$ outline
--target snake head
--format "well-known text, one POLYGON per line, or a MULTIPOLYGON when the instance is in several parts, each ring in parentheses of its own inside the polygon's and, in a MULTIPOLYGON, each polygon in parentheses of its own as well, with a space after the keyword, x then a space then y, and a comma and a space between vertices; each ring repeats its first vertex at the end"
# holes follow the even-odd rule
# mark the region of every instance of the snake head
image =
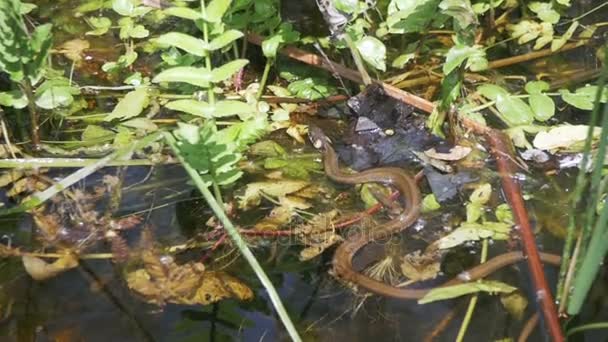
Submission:
POLYGON ((326 149, 324 148, 330 144, 331 144, 331 140, 329 138, 318 126, 310 124, 308 128, 308 133, 309 139, 315 148, 320 149, 326 149))

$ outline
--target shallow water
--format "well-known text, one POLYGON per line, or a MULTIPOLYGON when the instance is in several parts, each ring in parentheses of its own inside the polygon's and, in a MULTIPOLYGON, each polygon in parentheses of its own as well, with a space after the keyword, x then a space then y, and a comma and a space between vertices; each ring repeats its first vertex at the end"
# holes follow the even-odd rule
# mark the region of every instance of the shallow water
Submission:
MULTIPOLYGON (((128 290, 123 279, 123 270, 109 261, 89 260, 76 269, 44 282, 34 282, 23 270, 20 260, 6 259, 0 262, 0 313, 11 312, 0 323, 1 341, 228 341, 232 340, 263 341, 288 340, 287 336, 268 299, 249 267, 241 260, 232 258, 232 263, 220 263, 222 267, 254 288, 256 295, 252 302, 223 301, 217 304, 205 306, 168 305, 163 308, 148 304, 128 290)), ((423 341, 447 314, 455 310, 454 319, 436 341, 452 341, 456 335, 468 302, 467 298, 425 305, 373 296, 353 295, 352 291, 329 275, 331 251, 306 263, 298 260, 299 247, 269 242, 256 244, 255 251, 279 292, 304 339, 310 341, 334 341, 338 339, 357 341, 381 340, 423 341)), ((157 167, 149 179, 125 194, 119 215, 141 211, 146 223, 151 224, 157 238, 165 245, 181 243, 194 234, 206 212, 197 203, 177 204, 191 198, 191 189, 187 184, 187 178, 179 166, 157 167), (196 228, 182 225, 184 210, 203 211, 196 228)), ((567 169, 556 176, 544 176, 541 171, 528 175, 524 187, 527 192, 535 195, 528 203, 530 212, 540 232, 539 244, 544 251, 559 251, 561 242, 552 228, 565 225, 568 200, 560 200, 570 191, 576 172, 567 169)), ((524 322, 513 318, 504 309, 496 297, 481 296, 465 340, 490 341, 518 335, 524 322)), ((43 21, 51 17, 62 28, 56 39, 64 40, 86 29, 69 15, 76 1, 41 1, 43 21)), ((592 292, 590 301, 580 318, 580 322, 600 322, 608 319, 606 276, 605 269, 592 292)), ((9 237, 12 243, 27 246, 32 242, 32 219, 25 215, 0 220, 1 232, 9 237)), ((493 277, 515 285, 532 299, 525 264, 518 264, 493 277)), ((475 249, 462 249, 460 254, 449 255, 445 262, 456 264, 451 272, 456 274, 462 265, 476 262, 475 249), (472 254, 469 261, 462 254, 472 254)), ((439 228, 436 220, 429 219, 422 233, 415 237, 406 232, 403 240, 418 243, 439 228)), ((147 176, 149 169, 142 167, 128 169, 124 186, 138 183, 147 176)), ((598 330, 579 335, 573 340, 588 341, 606 340, 608 335, 598 330)), ((89 189, 100 181, 101 174, 96 174, 79 187, 89 189)), ((490 253, 497 254, 507 247, 502 243, 494 243, 490 253)), ((139 232, 127 233, 128 242, 136 243, 139 232)), ((550 283, 555 283, 556 270, 547 270, 550 283)), ((524 316, 524 320, 535 310, 532 300, 524 316)), ((545 340, 537 328, 533 341, 545 340)), ((362 210, 360 204, 341 210, 362 210)), ((195 252, 184 258, 201 258, 195 252)), ((112 45, 100 39, 99 45, 112 45)), ((463 208, 449 207, 456 213, 463 208)), ((229 252, 220 248, 218 254, 229 252)))

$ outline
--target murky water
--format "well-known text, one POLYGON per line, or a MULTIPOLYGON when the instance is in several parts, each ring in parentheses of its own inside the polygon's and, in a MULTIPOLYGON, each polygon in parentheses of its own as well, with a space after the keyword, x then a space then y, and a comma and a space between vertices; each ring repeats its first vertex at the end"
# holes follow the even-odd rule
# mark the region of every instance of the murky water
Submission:
MULTIPOLYGON (((249 302, 226 300, 209 306, 192 306, 169 304, 162 308, 148 304, 127 289, 122 269, 107 260, 90 260, 82 262, 80 267, 43 282, 33 281, 23 270, 19 259, 5 259, 0 262, 0 315, 7 313, 6 317, 0 320, 0 340, 5 341, 261 341, 288 340, 287 336, 259 282, 246 264, 227 248, 221 248, 215 253, 228 255, 227 259, 217 264, 255 289, 255 298, 249 302)), ((420 341, 431 338, 433 331, 446 316, 454 316, 447 328, 434 341, 452 341, 458 330, 468 302, 466 298, 424 305, 413 302, 356 294, 328 274, 331 261, 331 251, 310 261, 302 262, 297 258, 301 247, 271 241, 252 241, 256 254, 274 283, 304 339, 312 341, 367 341, 371 340, 420 341)), ((141 211, 145 223, 151 226, 156 237, 166 245, 180 244, 204 228, 201 222, 209 216, 198 202, 186 202, 192 195, 186 176, 179 166, 157 167, 148 178, 149 169, 144 167, 129 167, 124 186, 135 185, 124 196, 119 215, 141 211), (203 214, 189 221, 184 216, 189 209, 203 214), (188 226, 183 222, 197 222, 196 227, 188 226)), ((541 170, 527 175, 525 190, 535 196, 527 204, 539 230, 539 246, 546 251, 559 252, 568 203, 567 197, 576 173, 572 170, 566 170, 557 175, 544 175, 541 170)), ((532 300, 521 320, 515 319, 505 311, 499 300, 492 296, 481 296, 465 341, 492 341, 518 335, 526 318, 536 309, 532 300)), ((81 21, 71 17, 70 10, 78 2, 60 1, 52 5, 50 1, 40 1, 42 21, 52 19, 60 28, 56 37, 60 42, 86 30, 81 21)), ((597 322, 608 320, 608 299, 605 270, 590 295, 590 303, 579 318, 581 322, 597 322)), ((0 219, 1 233, 10 239, 13 244, 28 246, 32 241, 32 218, 26 215, 0 219)), ((500 272, 495 278, 517 286, 532 299, 525 264, 519 264, 500 272)), ((441 219, 425 216, 426 224, 420 233, 405 232, 403 240, 418 244, 441 229, 441 219)), ((446 262, 454 264, 454 269, 445 271, 453 274, 477 261, 474 248, 460 250, 458 254, 448 255, 446 262)), ((581 341, 605 341, 608 335, 599 330, 576 336, 581 341)), ((100 182, 102 174, 96 174, 79 188, 90 189, 100 182)), ((498 242, 491 246, 491 254, 497 254, 508 247, 498 242)), ((548 268, 549 283, 555 283, 557 270, 548 268)), ((138 240, 138 231, 125 235, 131 244, 138 240)), ((443 210, 461 214, 462 209, 456 205, 443 210)), ((540 341, 546 339, 537 331, 531 340, 540 341)), ((102 40, 97 40, 98 47, 112 45, 102 40)), ((184 258, 201 258, 200 254, 186 254, 184 258)), ((101 59, 109 58, 102 53, 113 53, 100 48, 101 59)), ((240 223, 246 225, 252 217, 243 217, 240 223)), ((362 210, 360 205, 341 210, 362 210)), ((112 168, 103 172, 112 174, 112 168)))

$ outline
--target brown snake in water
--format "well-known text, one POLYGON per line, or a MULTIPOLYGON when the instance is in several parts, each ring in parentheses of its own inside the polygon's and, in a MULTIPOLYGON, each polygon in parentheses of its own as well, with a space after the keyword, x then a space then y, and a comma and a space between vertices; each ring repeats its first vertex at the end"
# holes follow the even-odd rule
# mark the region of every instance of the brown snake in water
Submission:
MULTIPOLYGON (((433 288, 415 289, 395 287, 369 277, 353 269, 352 260, 358 251, 371 242, 384 239, 405 229, 414 223, 419 218, 421 197, 418 187, 413 177, 400 168, 392 167, 386 167, 376 168, 352 174, 343 173, 339 168, 337 155, 331 145, 331 141, 319 127, 309 125, 309 137, 314 147, 321 151, 324 161, 325 174, 335 182, 347 184, 358 184, 372 182, 382 183, 394 186, 404 198, 406 203, 404 211, 397 217, 376 227, 372 231, 359 233, 350 237, 337 248, 333 258, 333 268, 335 273, 339 278, 353 283, 367 290, 380 295, 402 299, 419 299, 423 297, 433 288)), ((505 253, 492 258, 487 261, 464 272, 453 279, 444 283, 439 287, 454 285, 482 278, 504 267, 525 259, 523 253, 519 251, 505 253)), ((540 253, 541 260, 545 263, 559 266, 561 258, 557 254, 540 253)))

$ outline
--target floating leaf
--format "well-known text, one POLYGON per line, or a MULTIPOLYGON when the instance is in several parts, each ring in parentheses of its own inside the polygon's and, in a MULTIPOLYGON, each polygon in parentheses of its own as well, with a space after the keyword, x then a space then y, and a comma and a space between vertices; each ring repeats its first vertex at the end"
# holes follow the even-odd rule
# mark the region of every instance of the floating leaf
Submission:
POLYGON ((113 110, 103 121, 110 121, 116 119, 124 120, 132 118, 141 114, 144 108, 148 106, 149 96, 147 87, 141 87, 126 94, 123 99, 120 100, 113 110))
POLYGON ((530 106, 520 99, 512 96, 508 96, 498 95, 496 102, 496 106, 501 115, 500 118, 511 127, 531 124, 534 119, 534 114, 530 106))
POLYGON ((525 88, 526 92, 530 94, 539 94, 545 91, 550 89, 550 84, 544 81, 531 81, 526 83, 525 88))
POLYGON ((436 198, 434 194, 429 194, 424 197, 422 201, 422 209, 421 209, 423 213, 431 212, 432 211, 437 210, 441 207, 436 198))
POLYGON ((499 95, 505 96, 509 96, 509 92, 503 88, 499 86, 492 84, 485 84, 477 88, 477 92, 478 92, 483 96, 490 100, 496 101, 499 95))
POLYGON ((471 148, 464 146, 457 145, 453 147, 447 152, 443 153, 437 152, 434 148, 424 151, 424 154, 431 158, 439 160, 450 161, 455 161, 460 160, 466 157, 472 150, 471 148))
POLYGON ((516 290, 517 288, 502 282, 486 280, 476 282, 472 282, 450 286, 434 288, 430 291, 422 298, 418 300, 418 304, 425 304, 441 300, 456 298, 465 295, 474 293, 485 292, 492 294, 497 293, 510 293, 516 290))
POLYGON ((237 197, 239 208, 244 209, 249 209, 258 206, 261 200, 261 193, 263 192, 268 195, 274 197, 282 197, 300 190, 308 186, 310 183, 305 181, 281 180, 282 181, 268 182, 255 182, 247 184, 243 195, 237 197))
POLYGON ((500 222, 485 222, 482 224, 471 222, 465 222, 449 234, 443 237, 436 242, 436 244, 439 249, 446 249, 455 247, 469 241, 478 241, 487 238, 492 238, 498 240, 506 240, 510 231, 511 225, 500 222))
POLYGON ((421 281, 433 279, 438 275, 441 270, 441 261, 440 263, 441 254, 436 251, 428 253, 421 254, 419 250, 404 256, 400 267, 402 274, 411 281, 421 281))
POLYGON ((547 120, 553 117, 555 113, 555 105, 553 101, 549 96, 542 94, 531 94, 528 100, 531 108, 534 114, 535 119, 542 122, 547 120))
MULTIPOLYGON (((598 89, 598 86, 586 86, 576 90, 575 93, 571 93, 568 89, 560 89, 560 94, 562 95, 562 99, 567 103, 577 108, 585 110, 592 110, 598 89)), ((604 103, 608 102, 608 88, 604 88, 603 92, 600 98, 600 102, 604 103)))
POLYGON ((109 18, 105 17, 87 17, 87 23, 94 29, 85 33, 85 35, 89 35, 98 36, 103 35, 108 32, 111 26, 112 26, 112 22, 109 18))
MULTIPOLYGON (((538 133, 533 140, 534 147, 538 149, 552 151, 558 150, 575 151, 582 150, 582 147, 587 135, 588 130, 588 126, 584 125, 559 125, 561 126, 554 127, 547 131, 538 133)), ((594 138, 598 137, 601 129, 598 127, 594 129, 594 138)))

